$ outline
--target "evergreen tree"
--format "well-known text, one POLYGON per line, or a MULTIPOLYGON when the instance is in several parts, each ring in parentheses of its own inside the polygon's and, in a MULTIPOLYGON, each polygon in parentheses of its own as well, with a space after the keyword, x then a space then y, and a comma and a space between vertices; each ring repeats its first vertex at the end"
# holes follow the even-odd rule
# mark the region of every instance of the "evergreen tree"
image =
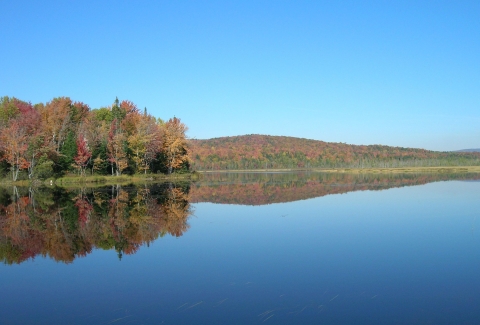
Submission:
POLYGON ((76 139, 75 133, 73 131, 69 131, 65 140, 63 144, 60 149, 60 157, 58 162, 54 169, 57 174, 61 174, 67 171, 73 170, 72 164, 74 163, 74 158, 77 152, 77 148, 76 139))

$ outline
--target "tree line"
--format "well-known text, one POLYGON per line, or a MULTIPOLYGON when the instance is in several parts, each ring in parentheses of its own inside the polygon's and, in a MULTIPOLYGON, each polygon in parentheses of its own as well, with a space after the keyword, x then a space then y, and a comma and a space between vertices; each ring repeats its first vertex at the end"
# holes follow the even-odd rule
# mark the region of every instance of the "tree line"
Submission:
POLYGON ((71 173, 82 175, 92 174, 115 175, 143 173, 169 173, 189 170, 189 151, 186 135, 187 127, 179 118, 173 117, 166 122, 149 114, 146 108, 141 112, 133 102, 126 100, 120 101, 116 98, 112 105, 92 110, 86 103, 74 101, 67 97, 58 97, 46 103, 33 104, 13 97, 2 97, 0 101, 0 173, 8 174, 12 180, 56 177, 71 173))

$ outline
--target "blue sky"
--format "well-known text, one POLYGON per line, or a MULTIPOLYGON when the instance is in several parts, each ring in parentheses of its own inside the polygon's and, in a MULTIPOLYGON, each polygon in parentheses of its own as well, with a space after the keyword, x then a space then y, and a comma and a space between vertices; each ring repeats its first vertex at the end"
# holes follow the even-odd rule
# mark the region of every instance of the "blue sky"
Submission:
POLYGON ((356 144, 381 144, 437 150, 451 150, 480 147, 480 1, 20 1, 0 1, 1 23, 0 31, 0 95, 14 96, 33 103, 45 102, 62 95, 87 103, 93 108, 110 105, 116 97, 130 100, 154 115, 166 119, 177 115, 189 126, 189 136, 198 139, 254 133, 291 136, 356 144))

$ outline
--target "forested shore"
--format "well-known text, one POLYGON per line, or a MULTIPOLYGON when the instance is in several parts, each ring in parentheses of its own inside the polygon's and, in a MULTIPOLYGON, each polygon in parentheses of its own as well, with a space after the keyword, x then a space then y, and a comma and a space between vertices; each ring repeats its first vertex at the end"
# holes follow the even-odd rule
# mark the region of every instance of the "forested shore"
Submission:
POLYGON ((132 101, 115 99, 112 105, 95 109, 82 102, 74 101, 67 97, 54 98, 50 102, 34 104, 15 98, 3 97, 0 101, 0 178, 11 181, 47 179, 67 176, 108 175, 116 176, 142 174, 167 174, 188 172, 189 168, 188 146, 186 136, 187 126, 175 117, 164 121, 149 114, 146 109, 140 110, 132 101))

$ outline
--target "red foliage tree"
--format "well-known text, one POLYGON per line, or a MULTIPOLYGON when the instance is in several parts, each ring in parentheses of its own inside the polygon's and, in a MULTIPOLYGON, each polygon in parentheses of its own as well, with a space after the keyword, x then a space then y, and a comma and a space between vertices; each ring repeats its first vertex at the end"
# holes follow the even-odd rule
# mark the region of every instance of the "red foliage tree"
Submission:
POLYGON ((75 163, 78 167, 80 170, 81 175, 84 176, 86 167, 92 155, 92 154, 89 148, 86 140, 84 136, 80 135, 77 140, 76 142, 77 146, 77 154, 74 158, 75 163))

